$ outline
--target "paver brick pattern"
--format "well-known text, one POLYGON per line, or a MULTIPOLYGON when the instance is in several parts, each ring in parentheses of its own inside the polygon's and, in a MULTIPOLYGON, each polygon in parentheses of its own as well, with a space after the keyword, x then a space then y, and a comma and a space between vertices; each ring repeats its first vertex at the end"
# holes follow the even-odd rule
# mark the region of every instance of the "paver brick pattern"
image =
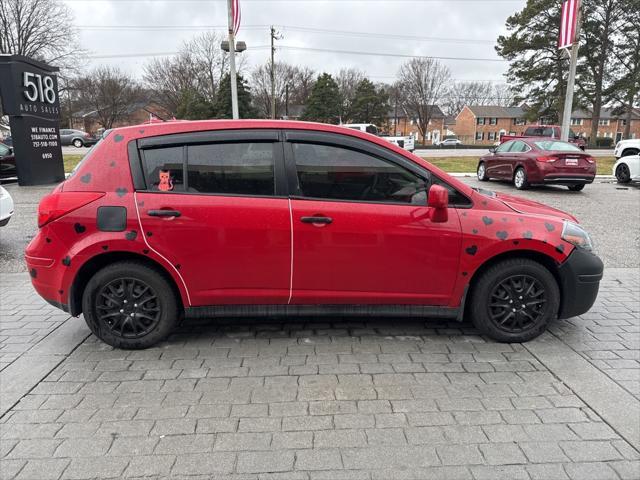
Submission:
MULTIPOLYGON (((144 351, 114 350, 91 336, 0 419, 0 477, 6 479, 187 478, 339 480, 344 479, 571 479, 640 478, 640 454, 621 437, 521 344, 500 344, 483 339, 467 324, 406 320, 301 319, 296 321, 188 321, 165 343, 144 351)), ((583 317, 554 323, 551 331, 639 399, 639 336, 638 277, 627 269, 608 273, 594 309, 583 317)), ((36 304, 34 322, 44 323, 61 318, 29 297, 25 285, 3 285, 2 312, 9 314, 6 326, 29 330, 28 305, 36 304)), ((0 352, 12 353, 11 341, 1 344, 0 352)), ((44 334, 35 328, 27 344, 44 334)))

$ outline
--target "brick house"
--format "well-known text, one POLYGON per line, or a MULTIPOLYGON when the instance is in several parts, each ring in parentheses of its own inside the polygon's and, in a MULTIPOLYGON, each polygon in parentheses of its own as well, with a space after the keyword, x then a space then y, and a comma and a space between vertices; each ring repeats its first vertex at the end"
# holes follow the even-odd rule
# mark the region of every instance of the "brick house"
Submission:
MULTIPOLYGON (((172 115, 162 107, 154 102, 139 102, 131 105, 124 119, 117 121, 113 124, 114 128, 147 123, 152 119, 171 119, 172 115)), ((94 134, 103 128, 98 122, 98 117, 96 111, 84 111, 74 112, 71 119, 71 128, 80 130, 94 134)))
MULTIPOLYGON (((407 136, 412 135, 419 140, 421 136, 418 128, 417 115, 408 115, 407 111, 402 107, 398 106, 397 110, 392 108, 387 115, 388 120, 387 125, 388 133, 392 135, 407 136)), ((427 127, 424 143, 428 145, 438 141, 448 134, 445 121, 446 117, 440 108, 436 105, 432 105, 432 115, 427 127)))
MULTIPOLYGON (((604 108, 601 111, 597 132, 597 137, 601 137, 612 138, 614 143, 622 139, 624 133, 626 121, 626 114, 614 115, 612 109, 604 108)), ((576 110, 572 112, 570 125, 572 130, 577 134, 585 138, 590 138, 592 123, 591 112, 584 110, 576 110)), ((630 133, 630 138, 640 138, 640 109, 637 108, 632 111, 630 133)))
POLYGON ((527 125, 533 124, 525 119, 526 110, 522 107, 480 106, 466 105, 456 117, 454 130, 459 139, 465 144, 491 145, 499 141, 501 134, 519 135, 523 133, 527 125))

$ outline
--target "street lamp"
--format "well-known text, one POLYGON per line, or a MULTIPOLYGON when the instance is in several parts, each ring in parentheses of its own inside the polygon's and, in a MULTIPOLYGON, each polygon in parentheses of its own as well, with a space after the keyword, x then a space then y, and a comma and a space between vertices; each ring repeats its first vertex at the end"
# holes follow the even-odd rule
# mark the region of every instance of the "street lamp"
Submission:
MULTIPOLYGON (((243 41, 237 41, 235 44, 235 52, 240 53, 246 50, 247 47, 245 42, 243 41)), ((229 52, 229 41, 225 40, 221 42, 221 49, 226 52, 229 52)))

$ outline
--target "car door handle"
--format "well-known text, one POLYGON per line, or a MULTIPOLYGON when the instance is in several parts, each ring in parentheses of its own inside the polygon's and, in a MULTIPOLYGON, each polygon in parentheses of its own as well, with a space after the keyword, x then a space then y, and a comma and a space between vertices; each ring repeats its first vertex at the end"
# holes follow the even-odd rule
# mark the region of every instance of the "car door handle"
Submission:
POLYGON ((319 216, 305 216, 300 219, 303 223, 320 224, 328 224, 332 223, 333 219, 329 217, 319 216))
POLYGON ((150 210, 146 213, 150 216, 161 217, 179 217, 181 216, 181 212, 176 210, 167 210, 162 209, 158 210, 150 210))

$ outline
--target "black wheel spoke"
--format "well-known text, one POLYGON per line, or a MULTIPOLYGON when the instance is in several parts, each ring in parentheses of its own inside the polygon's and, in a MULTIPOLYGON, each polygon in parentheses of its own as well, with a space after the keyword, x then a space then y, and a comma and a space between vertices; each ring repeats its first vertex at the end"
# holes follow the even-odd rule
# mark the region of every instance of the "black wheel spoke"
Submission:
POLYGON ((110 282, 99 290, 95 302, 95 311, 99 321, 115 335, 124 338, 138 338, 146 335, 158 325, 162 311, 156 294, 152 287, 140 279, 134 278, 120 278, 110 282))

